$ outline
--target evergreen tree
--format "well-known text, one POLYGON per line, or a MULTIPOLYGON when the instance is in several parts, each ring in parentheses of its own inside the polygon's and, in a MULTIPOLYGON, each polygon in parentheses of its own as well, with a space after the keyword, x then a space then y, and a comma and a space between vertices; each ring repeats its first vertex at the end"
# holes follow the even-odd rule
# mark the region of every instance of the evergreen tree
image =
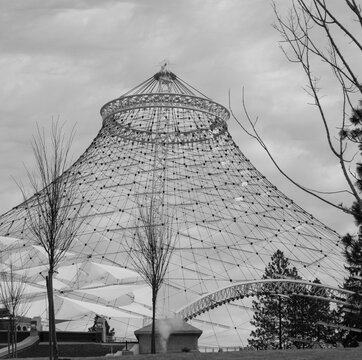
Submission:
MULTIPOLYGON (((334 328, 329 328, 323 325, 335 323, 334 315, 333 311, 331 311, 329 302, 317 298, 313 298, 317 290, 312 288, 310 292, 305 291, 308 296, 293 295, 290 298, 294 322, 291 328, 291 336, 296 339, 294 343, 298 348, 307 348, 312 347, 315 342, 335 343, 337 341, 334 337, 334 328)), ((312 283, 320 284, 320 280, 316 279, 312 283)), ((322 296, 319 289, 319 296, 322 296)))
MULTIPOLYGON (((362 278, 362 206, 361 202, 355 201, 351 207, 352 212, 355 220, 355 223, 358 228, 358 235, 347 234, 342 240, 344 247, 344 253, 347 263, 346 268, 349 272, 349 276, 344 283, 344 288, 354 292, 354 295, 350 296, 349 301, 352 305, 348 308, 342 308, 343 325, 360 330, 362 330, 362 278)), ((346 130, 343 135, 350 140, 357 143, 361 154, 362 154, 362 107, 354 108, 350 119, 351 125, 351 129, 346 130)), ((355 331, 349 331, 344 342, 344 346, 357 346, 358 342, 362 341, 362 333, 355 331)), ((360 194, 362 191, 362 163, 358 163, 356 167, 356 187, 360 194)))
MULTIPOLYGON (((266 284, 264 294, 259 294, 253 304, 254 315, 251 324, 255 326, 255 330, 251 331, 251 338, 247 340, 251 346, 257 349, 277 348, 281 349, 290 347, 290 343, 289 339, 290 333, 290 321, 291 317, 290 310, 289 297, 285 295, 276 295, 272 294, 272 284, 266 284)), ((271 257, 271 261, 266 268, 262 279, 267 279, 272 278, 276 279, 285 278, 299 278, 297 271, 295 267, 290 267, 290 263, 281 250, 277 250, 271 257)))
MULTIPOLYGON (((347 261, 347 265, 346 267, 349 272, 349 277, 345 279, 344 288, 355 293, 349 297, 350 306, 342 308, 343 325, 351 328, 352 329, 356 329, 356 331, 350 330, 345 337, 344 342, 344 346, 358 346, 358 342, 362 342, 362 332, 357 332, 362 330, 362 283, 362 235, 360 232, 356 237, 348 234, 342 239, 345 249, 344 253, 347 261)), ((358 224, 361 232, 362 221, 358 224)))
MULTIPOLYGON (((315 341, 335 342, 333 329, 329 329, 319 323, 333 323, 333 313, 328 302, 313 297, 315 291, 308 292, 308 288, 302 289, 301 294, 275 294, 275 284, 265 284, 263 294, 257 295, 257 300, 254 300, 252 305, 254 312, 253 319, 250 323, 256 327, 250 334, 249 345, 258 350, 271 348, 274 349, 283 349, 295 346, 299 348, 312 347, 315 341)), ((295 267, 291 267, 289 261, 284 255, 282 251, 278 250, 273 255, 270 262, 266 268, 262 279, 278 279, 282 278, 293 279, 301 279, 295 267)), ((317 278, 313 283, 321 283, 317 278)))
POLYGON ((303 297, 295 295, 290 295, 287 305, 290 309, 289 313, 291 314, 288 335, 289 333, 289 340, 292 344, 298 348, 302 348, 309 347, 309 340, 310 324, 308 320, 310 299, 303 297))

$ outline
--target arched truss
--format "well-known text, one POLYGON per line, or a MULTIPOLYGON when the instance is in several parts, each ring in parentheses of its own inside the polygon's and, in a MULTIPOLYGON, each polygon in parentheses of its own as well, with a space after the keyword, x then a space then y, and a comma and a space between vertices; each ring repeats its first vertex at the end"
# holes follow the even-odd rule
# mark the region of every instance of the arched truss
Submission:
POLYGON ((233 301, 247 297, 254 296, 259 294, 290 295, 295 295, 314 298, 326 301, 343 304, 349 304, 347 300, 349 295, 353 295, 353 292, 340 288, 311 282, 303 280, 281 279, 262 279, 242 282, 228 286, 203 296, 191 303, 180 309, 176 312, 177 316, 182 318, 187 321, 192 319, 205 312, 233 301))

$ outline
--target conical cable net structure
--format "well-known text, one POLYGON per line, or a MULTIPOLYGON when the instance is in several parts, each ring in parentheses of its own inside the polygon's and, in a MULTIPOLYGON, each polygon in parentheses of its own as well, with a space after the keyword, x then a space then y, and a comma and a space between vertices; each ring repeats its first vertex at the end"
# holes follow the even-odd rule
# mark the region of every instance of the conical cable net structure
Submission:
MULTIPOLYGON (((82 205, 80 215, 82 225, 70 249, 57 270, 54 281, 57 328, 65 330, 86 330, 92 325, 95 314, 105 316, 118 337, 134 338, 134 331, 144 325, 151 317, 151 290, 132 265, 132 242, 139 224, 140 208, 152 198, 172 228, 175 239, 173 252, 163 285, 158 296, 157 317, 181 316, 204 331, 198 344, 208 346, 235 346, 246 345, 245 341, 250 332, 250 296, 256 291, 271 255, 280 249, 306 282, 317 278, 329 289, 331 298, 345 275, 339 236, 284 195, 259 172, 242 153, 229 134, 227 126, 229 110, 206 97, 165 68, 152 77, 122 96, 104 105, 101 110, 103 126, 89 147, 70 169, 76 179, 76 197, 82 205)), ((43 250, 30 231, 25 207, 32 207, 32 197, 27 202, 14 208, 0 217, 1 268, 5 272, 11 263, 17 276, 26 276, 27 291, 32 301, 27 316, 41 316, 46 323, 47 317, 46 287, 44 277, 47 267, 47 259, 43 250)))

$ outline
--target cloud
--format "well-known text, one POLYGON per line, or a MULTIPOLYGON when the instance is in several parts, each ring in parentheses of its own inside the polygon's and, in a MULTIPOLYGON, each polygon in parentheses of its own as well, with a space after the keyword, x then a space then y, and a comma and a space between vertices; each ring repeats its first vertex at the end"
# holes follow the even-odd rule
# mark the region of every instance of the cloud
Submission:
MULTIPOLYGON (((242 117, 240 96, 241 86, 245 86, 248 107, 253 117, 259 116, 260 130, 284 168, 301 180, 306 180, 311 187, 339 187, 342 181, 332 174, 338 171, 325 143, 324 134, 315 108, 307 105, 309 99, 303 90, 305 80, 298 66, 287 62, 278 47, 279 36, 272 28, 274 17, 271 7, 262 0, 225 1, 217 0, 188 0, 178 1, 160 0, 146 1, 38 0, 2 0, 1 4, 0 23, 0 77, 2 81, 0 85, 1 106, 0 111, 0 182, 2 189, 1 213, 19 202, 18 190, 10 176, 26 178, 22 163, 31 163, 30 139, 36 124, 49 128, 52 117, 59 117, 66 122, 68 131, 75 123, 77 133, 74 149, 75 157, 80 155, 96 135, 101 125, 99 110, 104 103, 119 96, 158 71, 160 61, 165 58, 169 59, 174 72, 205 94, 227 107, 230 88, 235 112, 242 117)), ((340 221, 339 212, 315 202, 285 182, 258 146, 242 133, 236 123, 230 119, 229 128, 235 141, 261 172, 283 189, 307 210, 315 211, 315 216, 329 214, 325 221, 344 232, 345 226, 340 221)), ((339 95, 332 90, 324 100, 330 115, 336 113, 336 105, 339 95)), ((319 68, 326 93, 333 84, 330 72, 319 68)))

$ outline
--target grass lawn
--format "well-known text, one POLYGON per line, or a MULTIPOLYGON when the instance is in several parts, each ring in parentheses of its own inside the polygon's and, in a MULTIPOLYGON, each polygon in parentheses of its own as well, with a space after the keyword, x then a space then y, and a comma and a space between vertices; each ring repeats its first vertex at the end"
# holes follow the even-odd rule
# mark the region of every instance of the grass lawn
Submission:
MULTIPOLYGON (((71 358, 74 360, 121 360, 129 359, 140 360, 191 360, 195 359, 200 360, 260 360, 264 359, 269 360, 362 360, 362 347, 356 348, 319 349, 291 350, 276 350, 254 351, 225 352, 219 353, 179 353, 148 355, 132 355, 117 357, 104 357, 82 358, 71 358)), ((25 359, 28 360, 36 360, 34 359, 25 359)))
POLYGON ((182 360, 186 359, 213 360, 235 360, 239 359, 246 360, 259 360, 263 359, 272 360, 347 360, 362 360, 362 347, 356 348, 321 349, 289 350, 276 350, 254 351, 227 352, 219 353, 191 353, 169 354, 143 355, 139 355, 126 357, 122 357, 122 360, 126 358, 137 360, 149 360, 153 359, 168 360, 182 360))

